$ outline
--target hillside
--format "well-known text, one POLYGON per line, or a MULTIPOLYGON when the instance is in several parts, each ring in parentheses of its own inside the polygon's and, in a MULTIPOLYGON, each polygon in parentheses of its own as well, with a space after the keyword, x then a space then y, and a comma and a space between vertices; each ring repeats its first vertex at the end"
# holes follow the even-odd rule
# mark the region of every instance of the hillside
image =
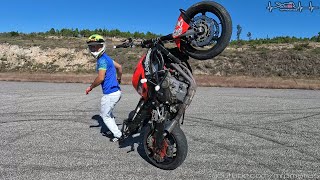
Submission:
MULTIPOLYGON (((190 63, 196 75, 210 75, 216 77, 239 77, 239 76, 259 78, 310 79, 319 79, 320 75, 320 43, 312 42, 305 42, 301 43, 293 43, 254 45, 244 45, 240 46, 234 45, 229 46, 222 54, 211 60, 203 61, 199 61, 191 59, 190 63)), ((27 36, 19 36, 17 37, 0 37, 0 72, 18 72, 49 73, 94 73, 95 67, 95 60, 91 57, 86 48, 85 38, 47 37, 43 37, 39 36, 31 38, 27 36)), ((124 73, 132 74, 139 57, 147 51, 141 48, 113 49, 113 45, 121 44, 120 39, 115 39, 109 38, 107 45, 107 53, 114 59, 120 62, 124 68, 124 73)))

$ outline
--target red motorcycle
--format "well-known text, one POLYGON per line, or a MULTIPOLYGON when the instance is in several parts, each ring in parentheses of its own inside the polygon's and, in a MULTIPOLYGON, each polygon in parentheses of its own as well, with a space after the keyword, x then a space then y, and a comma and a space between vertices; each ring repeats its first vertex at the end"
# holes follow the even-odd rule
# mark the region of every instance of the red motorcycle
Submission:
POLYGON ((145 153, 152 164, 162 169, 169 170, 175 169, 183 163, 187 155, 188 148, 186 136, 179 126, 183 123, 185 111, 190 104, 196 91, 197 86, 192 74, 192 70, 188 62, 189 57, 200 60, 210 59, 221 53, 228 45, 231 37, 232 29, 232 25, 230 15, 220 4, 210 1, 202 1, 192 6, 185 11, 180 9, 181 13, 174 31, 172 34, 154 39, 147 40, 140 43, 135 43, 131 40, 114 48, 124 48, 136 46, 140 46, 148 49, 147 53, 139 61, 133 74, 132 83, 137 92, 142 96, 135 110, 130 113, 128 119, 123 122, 122 130, 125 137, 134 136, 138 136, 143 129, 144 135, 143 142, 145 153), (173 48, 165 48, 164 42, 175 41, 177 47, 173 48))

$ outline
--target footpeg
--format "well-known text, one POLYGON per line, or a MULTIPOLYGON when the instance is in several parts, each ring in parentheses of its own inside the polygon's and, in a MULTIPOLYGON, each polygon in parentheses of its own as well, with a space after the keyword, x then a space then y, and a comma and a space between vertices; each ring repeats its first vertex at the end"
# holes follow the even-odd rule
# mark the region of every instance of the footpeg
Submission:
POLYGON ((135 138, 140 136, 142 134, 140 133, 135 133, 137 134, 133 134, 132 137, 135 138))

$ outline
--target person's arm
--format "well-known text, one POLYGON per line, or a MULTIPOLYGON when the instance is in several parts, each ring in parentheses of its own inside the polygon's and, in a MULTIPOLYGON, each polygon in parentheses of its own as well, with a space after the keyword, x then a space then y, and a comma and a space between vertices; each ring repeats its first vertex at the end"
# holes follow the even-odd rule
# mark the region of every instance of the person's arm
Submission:
POLYGON ((100 85, 103 81, 105 77, 106 70, 102 69, 100 69, 98 73, 98 75, 95 79, 93 83, 86 89, 86 94, 90 94, 88 93, 94 88, 100 85))
POLYGON ((117 79, 120 85, 121 82, 122 74, 122 66, 118 63, 114 61, 113 62, 117 72, 117 79))

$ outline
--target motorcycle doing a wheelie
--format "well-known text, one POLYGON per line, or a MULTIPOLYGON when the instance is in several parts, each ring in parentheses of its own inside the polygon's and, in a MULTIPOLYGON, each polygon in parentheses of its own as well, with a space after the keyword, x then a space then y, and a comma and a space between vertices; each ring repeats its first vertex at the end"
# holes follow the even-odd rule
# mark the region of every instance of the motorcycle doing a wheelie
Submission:
POLYGON ((228 45, 231 37, 232 25, 230 16, 224 7, 215 2, 209 1, 203 1, 190 7, 185 11, 180 8, 180 15, 174 33, 157 38, 143 41, 140 43, 135 43, 131 40, 115 47, 116 48, 124 48, 138 46, 148 49, 147 53, 140 59, 133 74, 132 83, 135 89, 141 97, 139 102, 134 111, 131 112, 128 119, 124 120, 122 130, 125 137, 140 135, 143 129, 143 146, 148 160, 154 165, 159 168, 167 170, 172 170, 180 166, 184 161, 187 155, 188 149, 187 140, 185 135, 180 126, 183 122, 185 111, 190 104, 195 94, 197 86, 193 76, 191 67, 188 62, 189 57, 199 60, 204 60, 211 59, 221 53, 228 45), (177 46, 173 48, 166 48, 164 44, 173 40, 177 46))

